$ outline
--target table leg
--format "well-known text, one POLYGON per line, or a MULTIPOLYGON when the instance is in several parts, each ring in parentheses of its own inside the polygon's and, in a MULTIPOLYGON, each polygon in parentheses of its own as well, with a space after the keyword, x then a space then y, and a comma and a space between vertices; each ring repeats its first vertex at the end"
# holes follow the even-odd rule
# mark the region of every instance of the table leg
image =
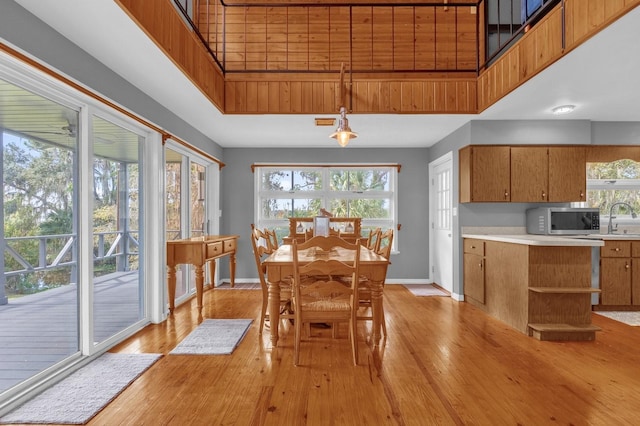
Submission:
POLYGON ((195 270, 196 290, 197 304, 198 312, 201 314, 203 305, 203 296, 204 276, 204 272, 203 265, 195 265, 195 270))
POLYGON ((175 306, 176 279, 176 269, 175 265, 167 265, 167 274, 168 288, 169 310, 170 314, 174 314, 173 313, 175 306))
POLYGON ((280 303, 280 283, 278 282, 273 283, 269 281, 268 284, 268 302, 269 310, 270 330, 272 347, 276 347, 278 340, 279 325, 280 303))
POLYGON ((383 285, 384 281, 371 280, 371 292, 372 314, 373 344, 377 347, 381 338, 381 326, 383 315, 382 316, 383 308, 383 285))
POLYGON ((235 252, 231 252, 233 253, 230 253, 230 261, 229 259, 230 265, 230 287, 234 288, 235 282, 236 261, 236 259, 235 252))
POLYGON ((208 261, 209 267, 209 272, 211 283, 210 281, 211 288, 215 288, 215 277, 216 263, 216 259, 212 259, 208 261))

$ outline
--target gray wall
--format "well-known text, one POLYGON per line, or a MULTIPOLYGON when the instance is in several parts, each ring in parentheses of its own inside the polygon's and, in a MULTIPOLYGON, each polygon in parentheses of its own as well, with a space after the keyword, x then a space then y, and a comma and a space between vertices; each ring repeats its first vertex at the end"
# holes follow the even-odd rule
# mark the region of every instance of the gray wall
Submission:
MULTIPOLYGON (((403 279, 425 279, 429 278, 428 269, 428 164, 429 160, 426 148, 416 149, 370 149, 348 148, 302 149, 224 149, 224 160, 226 164, 221 173, 221 195, 222 217, 221 228, 224 233, 240 235, 237 263, 236 278, 256 278, 257 274, 249 240, 250 224, 254 222, 254 175, 251 170, 251 164, 259 162, 284 163, 398 163, 402 166, 398 178, 398 222, 402 225, 402 229, 396 232, 399 254, 392 255, 391 264, 388 271, 388 277, 403 279)), ((221 277, 228 276, 228 262, 221 262, 221 277)), ((328 139, 327 144, 333 143, 328 139)))
MULTIPOLYGON (((222 149, 219 145, 192 127, 190 125, 91 56, 12 0, 0 0, 0 38, 12 45, 27 52, 41 61, 73 78, 102 95, 129 109, 138 115, 179 137, 217 158, 221 159, 222 149)), ((150 74, 156 70, 149 69, 150 74)))
MULTIPOLYGON (((436 158, 449 150, 454 152, 454 170, 458 171, 458 150, 469 144, 554 144, 635 145, 640 144, 640 122, 591 122, 587 120, 539 120, 535 121, 519 120, 501 121, 475 120, 450 135, 429 149, 429 158, 436 158)), ((525 227, 525 211, 529 208, 541 205, 536 203, 458 203, 458 175, 454 172, 453 186, 454 196, 454 207, 458 207, 458 217, 454 219, 454 293, 462 294, 462 260, 461 228, 467 226, 492 226, 525 227)), ((562 205, 545 203, 547 206, 562 205)))

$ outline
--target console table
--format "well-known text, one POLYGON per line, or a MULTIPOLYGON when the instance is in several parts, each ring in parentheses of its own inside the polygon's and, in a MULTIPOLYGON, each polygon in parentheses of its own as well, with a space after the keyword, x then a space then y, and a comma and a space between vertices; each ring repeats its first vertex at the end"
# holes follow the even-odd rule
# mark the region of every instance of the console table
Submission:
POLYGON ((168 292, 169 304, 169 310, 172 315, 175 305, 176 277, 176 264, 190 264, 195 266, 196 292, 198 310, 200 314, 202 309, 204 278, 204 265, 208 262, 212 282, 215 275, 215 259, 225 256, 229 256, 231 286, 233 287, 235 283, 236 252, 238 235, 209 235, 209 236, 167 241, 168 292))

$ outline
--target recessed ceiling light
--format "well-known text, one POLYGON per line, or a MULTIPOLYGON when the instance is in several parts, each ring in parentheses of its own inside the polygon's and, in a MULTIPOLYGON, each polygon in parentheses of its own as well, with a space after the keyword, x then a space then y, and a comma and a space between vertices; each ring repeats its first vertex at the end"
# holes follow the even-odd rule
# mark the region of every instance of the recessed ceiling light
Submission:
POLYGON ((558 106, 552 109, 552 113, 556 115, 566 114, 571 112, 575 109, 575 105, 561 105, 563 106, 558 106))

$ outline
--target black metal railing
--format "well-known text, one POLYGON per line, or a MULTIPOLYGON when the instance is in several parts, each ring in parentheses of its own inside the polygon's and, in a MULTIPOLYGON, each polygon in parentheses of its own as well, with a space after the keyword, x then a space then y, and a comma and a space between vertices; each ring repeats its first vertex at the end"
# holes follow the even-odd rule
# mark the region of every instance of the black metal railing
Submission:
MULTIPOLYGON (((399 72, 403 73, 422 72, 479 72, 493 63, 532 26, 549 12, 556 5, 565 0, 473 0, 463 3, 451 4, 439 2, 407 3, 359 3, 355 4, 335 3, 250 3, 239 3, 227 4, 222 0, 174 0, 176 7, 182 14, 185 20, 192 29, 224 74, 231 72, 236 73, 256 72, 261 73, 316 73, 339 72, 339 69, 324 69, 320 70, 308 69, 229 69, 226 65, 226 8, 239 8, 328 7, 349 7, 350 15, 353 8, 364 7, 407 7, 422 8, 427 7, 452 8, 474 7, 484 13, 485 28, 480 28, 479 12, 477 15, 475 36, 477 41, 475 67, 441 68, 437 66, 430 68, 396 69, 392 66, 388 69, 350 69, 354 72, 379 73, 399 72), (213 23, 208 20, 199 26, 193 19, 195 13, 207 13, 208 17, 212 10, 216 19, 213 23), (482 31, 485 42, 482 50, 480 44, 482 31), (201 28, 207 29, 204 33, 201 28)), ((353 36, 353 22, 349 19, 349 35, 353 36)), ((349 42, 349 57, 351 57, 352 42, 349 42)))
POLYGON ((485 26, 485 58, 481 63, 479 69, 484 70, 493 63, 524 35, 526 31, 548 13, 551 9, 565 0, 479 0, 479 6, 484 12, 486 25, 485 26))

